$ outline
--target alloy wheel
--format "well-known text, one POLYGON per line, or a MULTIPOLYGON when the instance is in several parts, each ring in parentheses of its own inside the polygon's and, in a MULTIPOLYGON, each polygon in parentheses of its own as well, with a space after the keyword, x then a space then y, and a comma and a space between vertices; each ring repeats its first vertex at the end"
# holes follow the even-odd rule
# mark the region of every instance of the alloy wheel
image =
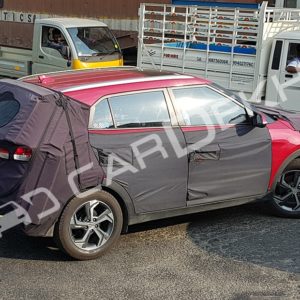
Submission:
POLYGON ((274 196, 274 199, 277 205, 282 209, 289 212, 296 212, 300 211, 300 170, 289 170, 282 175, 280 180, 277 185, 274 196))
POLYGON ((97 200, 92 200, 87 202, 86 202, 76 210, 71 219, 70 224, 70 232, 71 238, 74 244, 79 248, 86 251, 97 250, 103 246, 110 238, 113 232, 114 228, 114 217, 113 213, 111 209, 108 205, 101 201, 97 200))

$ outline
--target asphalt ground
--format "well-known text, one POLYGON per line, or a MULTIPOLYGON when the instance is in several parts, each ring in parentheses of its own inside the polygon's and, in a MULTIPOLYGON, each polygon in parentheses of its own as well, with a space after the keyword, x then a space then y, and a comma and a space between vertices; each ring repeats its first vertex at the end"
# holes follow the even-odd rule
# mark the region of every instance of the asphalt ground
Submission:
POLYGON ((0 299, 183 299, 300 299, 300 220, 278 218, 261 213, 261 206, 251 205, 242 207, 227 209, 143 224, 131 227, 129 233, 122 236, 117 245, 103 257, 95 261, 81 262, 72 260, 58 250, 52 240, 47 238, 33 238, 27 237, 17 230, 6 232, 0 242, 0 299))

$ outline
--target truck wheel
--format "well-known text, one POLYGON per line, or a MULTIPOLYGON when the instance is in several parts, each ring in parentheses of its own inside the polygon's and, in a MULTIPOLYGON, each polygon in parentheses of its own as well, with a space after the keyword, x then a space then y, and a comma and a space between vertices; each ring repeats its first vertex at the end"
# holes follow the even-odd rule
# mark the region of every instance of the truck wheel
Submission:
POLYGON ((300 218, 300 159, 296 159, 290 163, 286 169, 283 172, 279 180, 278 180, 276 188, 273 194, 272 199, 269 203, 270 208, 276 215, 284 217, 296 218, 300 218))
POLYGON ((122 211, 118 202, 111 194, 102 191, 93 194, 84 198, 75 198, 70 201, 63 211, 55 227, 54 237, 59 247, 65 252, 72 257, 79 260, 85 260, 96 259, 105 253, 108 249, 112 247, 118 239, 121 233, 123 222, 123 216, 122 211))

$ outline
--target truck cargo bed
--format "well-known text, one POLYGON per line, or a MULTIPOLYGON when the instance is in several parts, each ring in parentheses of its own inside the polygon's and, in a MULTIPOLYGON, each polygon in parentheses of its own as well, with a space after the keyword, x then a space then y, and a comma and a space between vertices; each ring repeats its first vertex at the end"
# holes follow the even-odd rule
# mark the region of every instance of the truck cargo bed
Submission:
POLYGON ((7 47, 0 46, 0 71, 1 75, 6 76, 17 78, 31 74, 32 56, 32 50, 22 49, 17 48, 7 47))

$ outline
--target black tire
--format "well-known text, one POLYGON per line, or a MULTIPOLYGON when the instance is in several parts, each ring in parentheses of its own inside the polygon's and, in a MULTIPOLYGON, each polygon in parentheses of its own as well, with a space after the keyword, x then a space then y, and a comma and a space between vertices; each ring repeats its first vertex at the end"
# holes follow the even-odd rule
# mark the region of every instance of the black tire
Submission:
MULTIPOLYGON (((277 183, 277 185, 271 199, 267 202, 268 207, 272 213, 276 215, 281 217, 296 218, 300 218, 300 207, 296 210, 290 210, 286 209, 287 205, 284 206, 279 204, 278 196, 279 197, 283 198, 281 197, 288 194, 288 189, 284 190, 286 188, 282 187, 281 183, 283 179, 283 176, 285 176, 285 180, 288 176, 296 176, 300 177, 300 159, 296 159, 290 163, 282 173, 277 183), (299 171, 299 173, 297 176, 297 171, 299 171)), ((297 200, 292 196, 289 206, 293 207, 293 202, 297 200)), ((300 186, 299 189, 299 193, 296 194, 299 195, 299 200, 300 198, 300 186)))
POLYGON ((74 198, 66 205, 55 227, 54 234, 54 238, 60 249, 67 253, 70 256, 78 260, 89 260, 98 258, 102 255, 116 243, 121 234, 123 223, 123 216, 121 208, 117 200, 109 193, 103 191, 97 192, 84 198, 74 198), (113 219, 113 222, 105 220, 97 225, 92 225, 84 226, 81 224, 88 224, 87 221, 91 221, 93 220, 84 219, 89 217, 84 215, 84 213, 88 214, 86 210, 95 212, 96 208, 100 211, 98 217, 95 213, 95 217, 100 218, 104 213, 104 210, 109 212, 109 220, 113 219), (78 231, 82 232, 83 237, 88 236, 88 242, 94 241, 94 243, 84 245, 75 242, 75 236, 78 235, 78 231), (104 244, 99 245, 97 249, 92 247, 97 247, 97 243, 100 244, 99 231, 107 233, 99 227, 105 225, 109 234, 109 238, 103 236, 104 244), (82 214, 82 219, 78 220, 78 215, 82 214), (95 204, 95 208, 90 208, 95 204), (76 224, 73 222, 76 218, 76 224), (103 213, 101 214, 102 209, 103 213), (97 240, 98 237, 99 242, 97 240))

